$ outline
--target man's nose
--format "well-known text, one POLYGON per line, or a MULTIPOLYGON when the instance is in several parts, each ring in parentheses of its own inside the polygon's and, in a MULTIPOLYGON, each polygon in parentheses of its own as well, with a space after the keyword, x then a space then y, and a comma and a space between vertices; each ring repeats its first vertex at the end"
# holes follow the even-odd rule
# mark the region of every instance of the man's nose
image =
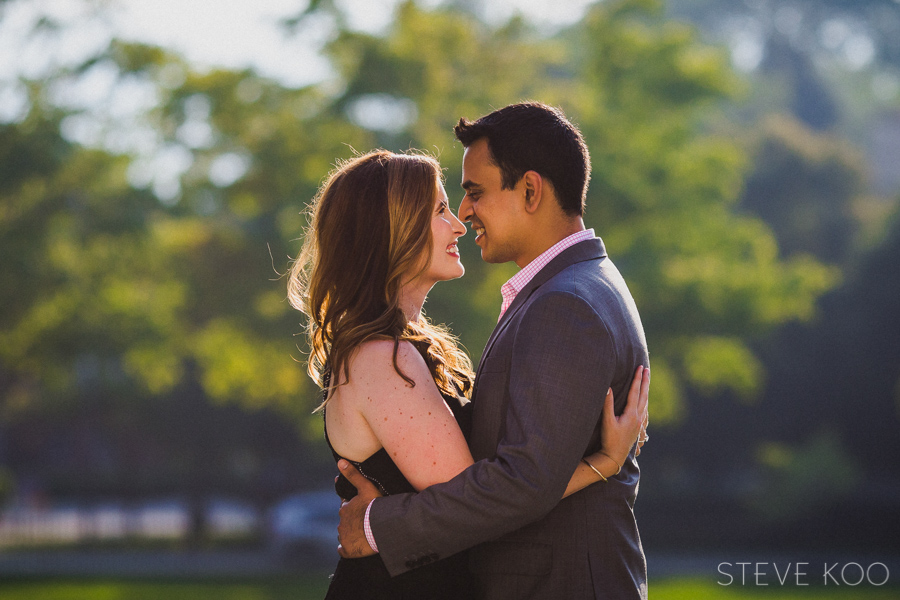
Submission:
POLYGON ((468 195, 463 197, 458 210, 458 216, 459 220, 463 222, 467 222, 470 220, 473 213, 472 208, 472 202, 468 199, 468 195))

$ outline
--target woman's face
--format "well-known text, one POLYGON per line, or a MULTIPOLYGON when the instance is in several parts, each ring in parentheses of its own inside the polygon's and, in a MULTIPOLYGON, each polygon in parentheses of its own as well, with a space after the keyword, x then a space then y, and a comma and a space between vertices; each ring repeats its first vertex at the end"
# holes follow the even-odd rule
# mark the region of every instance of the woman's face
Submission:
POLYGON ((433 211, 431 223, 433 240, 430 265, 420 277, 431 282, 444 281, 461 277, 466 272, 461 262, 456 240, 466 233, 466 227, 454 214, 449 208, 447 195, 441 182, 437 180, 437 193, 433 211))

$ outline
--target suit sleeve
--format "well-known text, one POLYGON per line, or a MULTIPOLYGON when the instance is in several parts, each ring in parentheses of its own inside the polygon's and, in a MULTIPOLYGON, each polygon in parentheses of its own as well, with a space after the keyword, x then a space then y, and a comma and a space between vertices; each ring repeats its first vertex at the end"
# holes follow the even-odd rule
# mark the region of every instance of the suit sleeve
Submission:
POLYGON ((370 513, 370 522, 382 559, 393 576, 501 536, 545 516, 560 501, 569 480, 585 450, 601 414, 605 393, 612 381, 616 360, 613 342, 602 319, 583 298, 569 292, 554 292, 541 295, 525 307, 516 331, 505 335, 515 335, 509 375, 509 404, 503 419, 503 434, 495 457, 477 462, 450 481, 429 487, 418 494, 403 494, 375 500, 370 513))

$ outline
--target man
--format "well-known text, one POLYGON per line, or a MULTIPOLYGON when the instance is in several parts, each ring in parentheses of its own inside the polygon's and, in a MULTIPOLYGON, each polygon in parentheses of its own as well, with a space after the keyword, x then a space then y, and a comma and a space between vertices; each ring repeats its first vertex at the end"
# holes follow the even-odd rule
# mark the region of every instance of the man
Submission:
MULTIPOLYGON (((471 547, 470 564, 484 599, 646 598, 646 566, 633 511, 640 476, 633 450, 617 475, 560 501, 570 476, 582 457, 599 449, 603 392, 611 387, 620 413, 637 366, 649 364, 646 343, 636 307, 622 278, 607 256, 602 241, 584 227, 582 216, 590 169, 589 154, 580 133, 559 110, 535 102, 509 105, 472 123, 462 118, 454 131, 465 148, 462 186, 466 193, 459 210, 459 219, 471 223, 485 262, 515 262, 522 270, 502 287, 501 317, 485 349, 475 382, 473 428, 470 443, 475 464, 450 481, 413 494, 379 498, 359 483, 360 494, 341 509, 340 540, 344 557, 371 554, 375 546, 393 576, 471 547)), ((362 477, 344 470, 356 485, 362 477)))

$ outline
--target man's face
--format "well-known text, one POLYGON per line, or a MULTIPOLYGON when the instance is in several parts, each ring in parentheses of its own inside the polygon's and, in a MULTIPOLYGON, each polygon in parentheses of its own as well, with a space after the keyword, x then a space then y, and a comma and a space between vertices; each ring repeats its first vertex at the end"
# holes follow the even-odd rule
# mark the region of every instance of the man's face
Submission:
POLYGON ((496 263, 515 261, 522 252, 523 241, 526 234, 524 217, 524 185, 521 180, 512 191, 502 189, 502 175, 499 167, 491 162, 487 138, 482 138, 473 143, 465 150, 462 173, 462 186, 466 193, 460 205, 458 214, 461 221, 470 223, 477 236, 475 241, 481 249, 482 258, 487 262, 496 263))

